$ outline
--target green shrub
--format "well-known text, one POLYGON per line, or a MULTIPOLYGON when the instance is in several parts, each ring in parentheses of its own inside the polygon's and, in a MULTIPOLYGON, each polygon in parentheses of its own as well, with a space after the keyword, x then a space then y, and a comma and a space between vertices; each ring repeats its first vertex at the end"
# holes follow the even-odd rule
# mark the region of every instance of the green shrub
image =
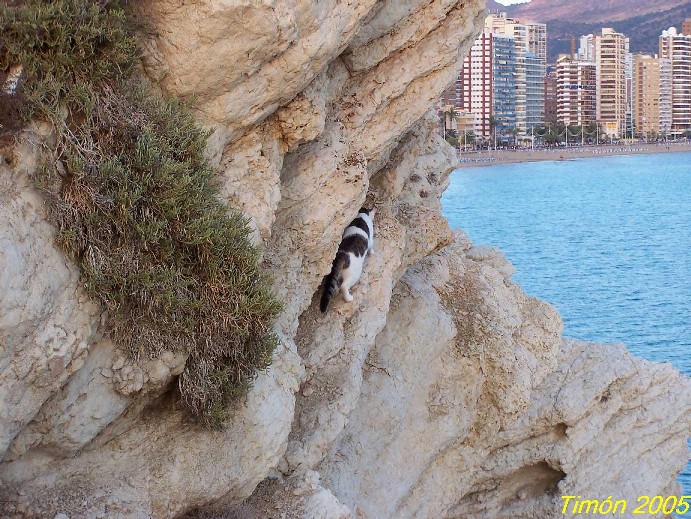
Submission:
POLYGON ((34 116, 53 119, 62 105, 69 110, 91 109, 95 101, 99 85, 103 82, 114 83, 129 75, 136 58, 136 42, 129 32, 125 12, 112 6, 113 2, 99 2, 91 0, 25 0, 15 6, 6 3, 0 7, 0 70, 7 71, 11 65, 23 64, 27 78, 22 94, 26 101, 22 116, 24 123, 34 116))
POLYGON ((4 71, 20 62, 27 71, 20 92, 25 101, 20 113, 23 118, 39 117, 50 120, 58 131, 57 144, 36 181, 47 197, 58 232, 58 245, 79 264, 87 291, 102 302, 108 312, 110 335, 136 358, 154 357, 164 349, 187 353, 189 358, 178 383, 186 406, 206 425, 218 425, 227 418, 231 402, 245 393, 258 370, 268 368, 277 340, 270 327, 280 308, 259 265, 259 251, 250 243, 248 221, 240 214, 230 214, 218 198, 218 186, 203 154, 208 134, 197 126, 188 110, 175 101, 164 100, 131 75, 136 46, 124 12, 109 3, 84 0, 57 0, 0 7, 0 66, 4 71))

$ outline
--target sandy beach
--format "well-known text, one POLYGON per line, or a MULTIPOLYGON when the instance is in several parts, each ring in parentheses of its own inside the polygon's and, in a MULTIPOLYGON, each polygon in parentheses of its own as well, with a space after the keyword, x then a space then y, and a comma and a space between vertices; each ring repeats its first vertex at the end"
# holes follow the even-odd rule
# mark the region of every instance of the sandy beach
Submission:
POLYGON ((543 161, 568 160, 578 158, 607 157, 605 156, 639 154, 664 153, 691 151, 691 141, 682 143, 656 144, 637 143, 625 145, 576 146, 567 148, 549 149, 540 149, 494 150, 464 153, 460 153, 460 167, 476 167, 515 163, 543 161))

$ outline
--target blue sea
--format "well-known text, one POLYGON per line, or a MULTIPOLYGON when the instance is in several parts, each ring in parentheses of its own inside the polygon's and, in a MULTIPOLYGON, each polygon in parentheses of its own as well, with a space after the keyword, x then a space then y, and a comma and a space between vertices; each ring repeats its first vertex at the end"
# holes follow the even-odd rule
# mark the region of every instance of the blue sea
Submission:
MULTIPOLYGON (((564 335, 588 341, 625 343, 633 354, 653 361, 670 363, 687 375, 691 375, 691 152, 580 159, 464 168, 453 172, 450 185, 443 198, 444 213, 453 227, 464 229, 477 245, 492 245, 501 248, 516 268, 515 279, 528 294, 554 304, 564 319, 564 335)), ((686 494, 691 494, 691 467, 690 463, 680 478, 686 494)))

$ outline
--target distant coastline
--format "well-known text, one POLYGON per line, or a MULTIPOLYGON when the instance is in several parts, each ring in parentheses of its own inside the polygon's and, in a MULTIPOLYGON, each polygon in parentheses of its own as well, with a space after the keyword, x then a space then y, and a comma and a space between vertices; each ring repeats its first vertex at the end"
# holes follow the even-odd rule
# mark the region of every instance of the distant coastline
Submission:
POLYGON ((514 149, 495 150, 461 153, 459 167, 480 167, 493 165, 542 161, 550 161, 569 160, 579 158, 608 157, 606 156, 641 154, 683 152, 691 151, 691 142, 679 143, 660 144, 650 143, 636 143, 629 145, 576 146, 567 148, 545 149, 514 149))

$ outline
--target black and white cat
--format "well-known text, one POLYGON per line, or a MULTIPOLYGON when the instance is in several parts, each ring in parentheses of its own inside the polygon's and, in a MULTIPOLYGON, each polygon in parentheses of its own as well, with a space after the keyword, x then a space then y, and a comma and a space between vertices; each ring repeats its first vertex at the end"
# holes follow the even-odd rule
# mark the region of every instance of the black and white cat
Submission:
POLYGON ((374 242, 374 231, 373 218, 376 213, 376 208, 371 209, 361 208, 357 216, 344 231, 330 274, 326 276, 320 306, 321 312, 326 312, 331 299, 339 290, 343 292, 344 299, 349 302, 353 301, 353 297, 350 292, 350 288, 358 281, 361 275, 365 258, 369 252, 373 252, 374 242))

